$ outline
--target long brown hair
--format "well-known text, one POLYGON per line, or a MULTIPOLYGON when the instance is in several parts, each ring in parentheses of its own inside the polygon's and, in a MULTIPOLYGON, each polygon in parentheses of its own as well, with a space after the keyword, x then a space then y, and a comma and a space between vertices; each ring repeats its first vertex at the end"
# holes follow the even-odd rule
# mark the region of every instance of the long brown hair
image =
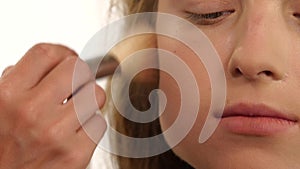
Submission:
MULTIPOLYGON (((115 156, 114 160, 117 165, 119 169, 192 169, 192 167, 175 155, 172 150, 171 150, 159 155, 147 158, 128 158, 120 156, 115 156)), ((125 92, 129 92, 130 99, 133 106, 137 109, 141 111, 147 110, 151 106, 148 100, 148 97, 151 91, 158 88, 159 76, 159 72, 156 70, 149 70, 139 73, 131 82, 129 91, 122 91, 125 92), (145 81, 145 76, 147 78, 145 81)), ((160 125, 159 120, 144 124, 138 123, 133 122, 123 117, 114 107, 112 100, 109 100, 110 96, 108 96, 108 100, 107 107, 110 107, 110 111, 109 115, 113 125, 116 130, 121 133, 128 136, 138 138, 144 138, 154 136, 162 133, 160 125)), ((143 12, 153 12, 157 11, 157 6, 158 0, 111 0, 112 7, 122 10, 124 15, 126 15, 143 12)), ((147 39, 146 42, 148 43, 139 43, 144 45, 140 47, 135 47, 135 50, 138 50, 142 48, 152 47, 156 45, 156 38, 148 35, 142 39, 147 39)), ((118 149, 124 148, 125 144, 118 140, 113 140, 115 138, 112 138, 112 145, 118 149)), ((116 55, 120 54, 120 51, 124 53, 124 50, 117 50, 116 55)), ((124 111, 127 113, 131 113, 126 111, 126 103, 124 103, 124 111)), ((110 91, 110 85, 108 85, 107 91, 110 91)), ((122 83, 118 87, 123 88, 122 83)), ((149 149, 152 147, 143 147, 149 149)), ((122 96, 122 93, 117 94, 122 96)), ((122 99, 121 97, 118 99, 122 99)))

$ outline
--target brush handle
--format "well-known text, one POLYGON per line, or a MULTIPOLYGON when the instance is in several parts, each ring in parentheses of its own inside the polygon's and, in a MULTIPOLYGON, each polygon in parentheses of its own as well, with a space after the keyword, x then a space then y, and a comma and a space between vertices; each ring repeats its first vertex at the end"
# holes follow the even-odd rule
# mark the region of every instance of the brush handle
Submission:
POLYGON ((120 64, 118 60, 112 55, 108 55, 103 58, 99 66, 98 65, 99 62, 102 57, 97 57, 90 59, 86 60, 86 62, 90 67, 93 70, 97 69, 96 75, 96 79, 102 78, 106 76, 113 75, 116 69, 119 65, 120 64))

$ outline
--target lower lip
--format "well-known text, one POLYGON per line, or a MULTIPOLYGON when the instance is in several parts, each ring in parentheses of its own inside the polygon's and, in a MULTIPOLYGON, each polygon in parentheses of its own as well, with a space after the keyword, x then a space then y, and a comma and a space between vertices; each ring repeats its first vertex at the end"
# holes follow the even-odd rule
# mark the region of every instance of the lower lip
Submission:
POLYGON ((275 134, 283 132, 295 126, 296 124, 295 122, 283 119, 268 117, 257 117, 237 116, 231 116, 233 117, 228 117, 222 118, 220 125, 229 131, 236 134, 248 135, 263 136, 275 135, 275 134))

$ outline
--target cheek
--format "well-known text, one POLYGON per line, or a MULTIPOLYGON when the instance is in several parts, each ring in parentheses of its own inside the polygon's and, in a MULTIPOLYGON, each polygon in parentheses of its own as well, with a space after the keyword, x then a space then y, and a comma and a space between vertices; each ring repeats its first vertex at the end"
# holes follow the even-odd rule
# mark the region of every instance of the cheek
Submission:
MULTIPOLYGON (((174 57, 178 57, 189 67, 193 74, 193 76, 197 83, 198 91, 192 91, 195 92, 200 93, 200 103, 196 103, 199 107, 198 115, 191 129, 188 133, 184 140, 178 144, 174 150, 180 157, 184 158, 184 154, 188 154, 195 145, 199 145, 198 141, 199 135, 208 113, 211 98, 210 93, 211 92, 209 78, 204 66, 199 58, 187 47, 181 43, 172 39, 165 37, 158 37, 158 48, 163 49, 169 51, 173 53, 174 57)), ((160 72, 160 82, 159 87, 165 94, 167 98, 167 104, 164 113, 160 117, 160 121, 163 132, 173 125, 179 114, 182 102, 191 102, 192 97, 187 100, 183 100, 181 97, 182 92, 188 92, 180 89, 182 84, 178 84, 176 81, 176 77, 173 77, 165 72, 160 72)), ((181 113, 188 118, 193 116, 188 109, 182 110, 181 109, 181 113)), ((166 137, 167 143, 173 142, 172 138, 166 137)), ((180 128, 178 128, 177 133, 172 133, 175 135, 181 134, 180 128)), ((181 124, 182 129, 186 124, 181 124)), ((182 70, 176 70, 180 72, 182 70)), ((186 83, 190 83, 187 80, 186 83)), ((177 66, 173 65, 175 67, 177 66)))

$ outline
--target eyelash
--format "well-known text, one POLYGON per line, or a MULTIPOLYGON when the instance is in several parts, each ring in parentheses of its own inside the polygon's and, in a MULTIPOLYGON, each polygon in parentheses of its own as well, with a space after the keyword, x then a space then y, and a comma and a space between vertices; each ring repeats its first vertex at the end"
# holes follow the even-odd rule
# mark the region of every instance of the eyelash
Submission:
POLYGON ((210 13, 203 14, 199 14, 191 12, 185 12, 189 15, 186 18, 191 21, 199 25, 212 25, 220 21, 225 17, 230 15, 231 14, 235 12, 234 10, 229 10, 225 11, 222 11, 210 13))

